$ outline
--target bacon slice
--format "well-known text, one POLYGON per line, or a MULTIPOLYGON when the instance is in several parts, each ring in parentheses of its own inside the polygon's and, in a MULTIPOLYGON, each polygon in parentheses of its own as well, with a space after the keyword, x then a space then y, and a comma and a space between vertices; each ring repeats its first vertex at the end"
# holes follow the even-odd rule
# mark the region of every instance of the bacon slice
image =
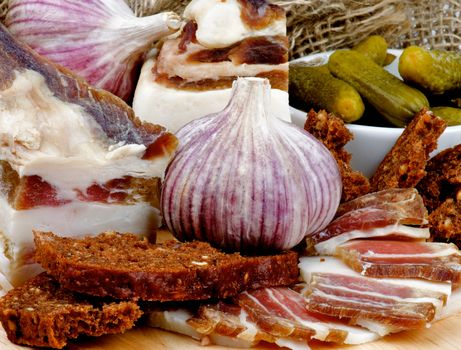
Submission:
POLYGON ((265 288, 245 292, 236 297, 237 303, 249 314, 251 319, 262 329, 271 334, 275 331, 277 333, 290 334, 291 337, 294 332, 302 329, 304 334, 305 329, 313 331, 312 338, 318 340, 338 343, 355 344, 363 343, 375 340, 379 337, 376 333, 368 331, 360 327, 351 326, 337 319, 316 313, 311 312, 306 309, 308 305, 306 299, 300 294, 289 288, 265 288))
POLYGON ((454 244, 427 242, 378 241, 362 240, 356 240, 340 246, 336 249, 337 254, 348 266, 366 276, 377 277, 404 278, 420 278, 435 281, 449 281, 455 284, 460 283, 461 279, 461 255, 459 250, 454 244))
POLYGON ((417 303, 404 301, 407 299, 420 299, 428 296, 415 292, 409 288, 386 285, 379 282, 375 282, 363 277, 353 277, 334 274, 319 274, 313 275, 307 297, 309 311, 323 313, 327 315, 343 318, 348 318, 352 324, 362 324, 362 320, 381 323, 388 327, 389 332, 395 332, 403 330, 423 328, 434 319, 436 310, 433 304, 429 302, 421 302, 417 303))
POLYGON ((233 348, 249 348, 256 345, 261 341, 272 343, 295 350, 309 350, 310 348, 306 342, 291 338, 276 338, 260 329, 256 324, 249 320, 246 312, 236 304, 221 301, 215 304, 201 305, 197 311, 190 305, 185 305, 181 308, 167 306, 150 310, 147 311, 149 325, 189 336, 193 338, 201 341, 202 345, 216 344, 233 348))
MULTIPOLYGON (((199 334, 210 336, 216 339, 217 335, 224 337, 233 338, 251 345, 255 345, 261 341, 275 342, 276 338, 262 330, 249 320, 247 314, 241 307, 236 304, 221 301, 215 304, 202 305, 195 316, 187 320, 187 324, 196 330, 199 334)), ((216 340, 212 342, 217 343, 216 340)))
POLYGON ((414 279, 378 279, 362 276, 349 268, 338 259, 330 257, 304 257, 299 260, 302 278, 308 285, 306 292, 308 307, 310 311, 347 319, 353 324, 361 325, 382 335, 406 329, 413 329, 423 327, 437 315, 441 313, 451 292, 451 283, 437 283, 414 279))
POLYGON ((162 126, 141 122, 127 104, 117 97, 105 91, 93 88, 70 71, 55 65, 12 37, 0 23, 0 165, 1 181, 0 204, 2 208, 0 219, 0 261, 0 273, 14 285, 38 272, 38 265, 33 265, 28 256, 33 249, 32 230, 41 228, 70 236, 74 236, 116 229, 146 236, 154 233, 159 224, 158 197, 160 183, 169 160, 177 145, 177 138, 162 126))
POLYGON ((390 237, 401 240, 424 240, 430 237, 429 228, 411 227, 405 225, 418 225, 427 223, 427 212, 421 198, 415 189, 407 189, 403 190, 387 190, 366 195, 341 205, 339 209, 339 216, 323 230, 312 235, 307 238, 307 248, 320 254, 327 255, 333 255, 337 246, 350 240, 359 238, 390 237))
POLYGON ((415 188, 406 188, 402 189, 398 188, 391 189, 370 193, 350 201, 341 204, 337 210, 336 217, 340 217, 345 214, 352 211, 364 208, 377 208, 388 209, 392 211, 400 211, 404 212, 406 217, 403 218, 399 223, 413 225, 421 225, 427 223, 427 210, 424 205, 423 199, 415 188))

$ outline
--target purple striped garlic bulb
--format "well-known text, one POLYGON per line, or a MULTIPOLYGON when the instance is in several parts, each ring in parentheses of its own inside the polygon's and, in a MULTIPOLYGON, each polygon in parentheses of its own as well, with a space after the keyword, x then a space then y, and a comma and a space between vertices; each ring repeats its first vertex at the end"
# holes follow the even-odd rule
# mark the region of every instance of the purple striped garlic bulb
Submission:
POLYGON ((308 133, 292 124, 270 116, 270 85, 268 79, 254 78, 239 78, 234 82, 231 100, 224 110, 191 122, 178 131, 177 136, 181 143, 167 170, 162 192, 161 205, 165 222, 173 234, 180 240, 202 240, 224 249, 248 252, 282 250, 294 247, 306 236, 322 229, 333 219, 340 201, 342 185, 337 163, 325 146, 308 133))
POLYGON ((124 0, 20 0, 10 0, 5 24, 14 36, 27 44, 40 54, 80 75, 92 85, 109 91, 125 100, 129 100, 132 96, 139 72, 139 66, 142 62, 143 56, 153 42, 179 29, 181 24, 180 17, 170 11, 142 18, 136 17, 124 0))

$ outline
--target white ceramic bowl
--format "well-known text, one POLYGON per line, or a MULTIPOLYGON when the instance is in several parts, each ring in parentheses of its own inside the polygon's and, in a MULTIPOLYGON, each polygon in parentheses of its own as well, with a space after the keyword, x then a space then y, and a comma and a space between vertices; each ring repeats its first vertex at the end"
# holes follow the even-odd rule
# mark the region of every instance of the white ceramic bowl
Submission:
MULTIPOLYGON (((403 128, 380 127, 351 124, 347 124, 348 129, 353 133, 354 139, 346 145, 346 149, 352 154, 351 166, 356 170, 359 170, 367 176, 371 176, 374 172, 384 157, 394 144, 403 131, 403 128)), ((461 143, 461 126, 448 126, 438 141, 438 147, 434 154, 446 148, 452 147, 461 143)), ((302 61, 315 63, 315 65, 320 65, 326 63, 331 52, 327 52, 308 56, 292 61, 296 62, 302 61)), ((292 122, 303 128, 306 118, 306 112, 291 108, 292 122)), ((390 53, 397 56, 393 63, 385 68, 385 69, 400 78, 398 71, 398 58, 401 54, 401 50, 389 50, 390 53)))

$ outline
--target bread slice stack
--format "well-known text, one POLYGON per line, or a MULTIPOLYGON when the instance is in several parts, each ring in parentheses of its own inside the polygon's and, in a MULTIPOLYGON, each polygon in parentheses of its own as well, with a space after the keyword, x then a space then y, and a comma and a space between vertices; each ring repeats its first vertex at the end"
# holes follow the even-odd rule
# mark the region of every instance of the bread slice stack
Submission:
POLYGON ((203 242, 192 242, 182 243, 174 240, 153 244, 132 234, 122 234, 115 232, 107 232, 96 236, 79 239, 61 237, 49 232, 35 232, 36 259, 46 271, 23 285, 13 289, 0 300, 0 320, 10 340, 15 343, 33 346, 63 348, 69 339, 84 335, 96 336, 123 332, 133 327, 142 314, 139 302, 200 300, 214 298, 224 298, 234 296, 246 290, 265 287, 284 286, 296 283, 298 276, 298 254, 292 251, 266 256, 243 256, 237 253, 229 254, 220 251, 203 242))

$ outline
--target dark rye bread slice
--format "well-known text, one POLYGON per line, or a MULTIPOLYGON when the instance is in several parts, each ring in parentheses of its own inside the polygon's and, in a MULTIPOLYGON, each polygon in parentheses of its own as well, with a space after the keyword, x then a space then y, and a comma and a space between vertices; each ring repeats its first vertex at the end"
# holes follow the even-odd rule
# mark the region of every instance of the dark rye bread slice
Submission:
POLYGON ((97 336, 108 334, 121 333, 133 327, 135 322, 142 314, 138 305, 132 301, 118 302, 80 295, 64 289, 49 275, 43 273, 28 281, 22 286, 14 288, 0 300, 0 320, 10 341, 17 344, 41 347, 63 348, 69 339, 74 339, 80 335, 97 336))
POLYGON ((172 301, 195 300, 230 297, 248 289, 289 285, 298 281, 298 257, 296 252, 288 251, 275 255, 248 257, 242 256, 238 253, 228 254, 211 247, 208 243, 195 241, 184 243, 173 240, 158 244, 153 244, 134 235, 108 232, 96 236, 80 239, 59 237, 49 232, 34 232, 36 248, 36 260, 66 288, 83 293, 98 296, 109 296, 120 299, 136 299, 155 301, 172 301))

